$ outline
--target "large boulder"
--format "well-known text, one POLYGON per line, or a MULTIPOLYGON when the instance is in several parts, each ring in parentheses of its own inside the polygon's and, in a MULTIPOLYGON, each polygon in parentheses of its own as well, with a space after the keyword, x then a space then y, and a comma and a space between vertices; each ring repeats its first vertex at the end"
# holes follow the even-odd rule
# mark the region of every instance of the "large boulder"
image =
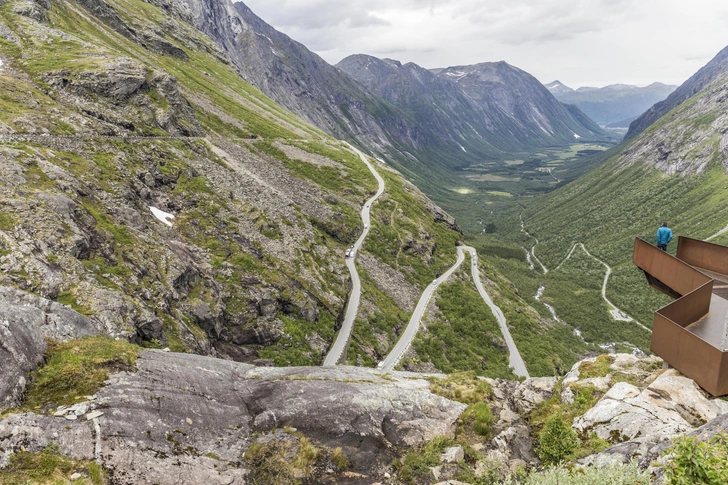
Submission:
POLYGON ((601 398, 597 405, 575 420, 573 427, 581 432, 591 431, 601 438, 623 441, 639 439, 645 441, 659 441, 668 440, 676 435, 685 433, 728 411, 728 402, 720 400, 709 400, 701 391, 693 380, 680 375, 676 370, 669 370, 662 374, 649 386, 643 390, 631 384, 624 382, 617 383, 601 398))

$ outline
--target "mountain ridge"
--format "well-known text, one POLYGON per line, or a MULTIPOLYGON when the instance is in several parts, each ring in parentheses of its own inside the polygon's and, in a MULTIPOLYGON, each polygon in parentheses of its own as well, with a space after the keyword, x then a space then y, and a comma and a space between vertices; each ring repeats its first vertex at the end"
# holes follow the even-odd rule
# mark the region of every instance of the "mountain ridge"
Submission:
POLYGON ((558 81, 554 81, 544 85, 560 101, 567 104, 574 104, 580 107, 588 116, 601 125, 605 126, 641 115, 655 104, 663 100, 678 87, 655 82, 643 87, 625 84, 612 84, 600 88, 585 86, 580 87, 575 90, 558 81))
POLYGON ((725 70, 728 62, 728 46, 718 53, 705 65, 679 87, 669 96, 663 101, 654 105, 646 112, 630 124, 629 130, 625 136, 626 140, 632 139, 647 128, 662 116, 700 91, 715 80, 715 77, 725 70))

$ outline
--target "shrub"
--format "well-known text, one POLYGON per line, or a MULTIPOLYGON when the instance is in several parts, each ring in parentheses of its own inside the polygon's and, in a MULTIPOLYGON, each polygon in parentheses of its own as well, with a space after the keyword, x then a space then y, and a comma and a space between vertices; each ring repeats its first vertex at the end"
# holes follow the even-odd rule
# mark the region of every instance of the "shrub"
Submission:
POLYGON ((470 417, 474 418, 473 428, 477 434, 487 437, 490 433, 492 425, 494 421, 493 415, 491 410, 487 403, 480 402, 472 405, 463 413, 462 420, 467 421, 470 417))
POLYGON ((701 441, 693 437, 681 437, 675 440, 673 445, 666 453, 673 453, 673 458, 667 466, 665 471, 666 483, 670 485, 690 485, 695 484, 716 485, 728 483, 728 433, 724 433, 714 436, 709 442, 701 441))
POLYGON ((344 470, 348 468, 349 464, 349 460, 343 452, 341 448, 342 447, 338 447, 333 450, 331 457, 331 461, 338 470, 344 470))
POLYGON ((493 392, 491 386, 486 382, 478 378, 475 372, 471 371, 452 373, 444 379, 435 378, 431 379, 431 391, 436 394, 451 400, 457 401, 466 404, 473 404, 485 401, 489 399, 493 392))
POLYGON ((76 485, 102 485, 105 481, 105 475, 103 469, 94 462, 86 462, 76 461, 61 454, 59 445, 54 443, 38 453, 30 453, 26 451, 21 451, 10 455, 8 466, 0 474, 0 483, 11 485, 20 485, 42 483, 49 483, 64 485, 72 483, 67 477, 77 471, 84 472, 89 476, 72 482, 76 485))
POLYGON ((578 438, 576 434, 567 423, 562 416, 556 416, 547 421, 539 436, 539 447, 538 454, 543 461, 550 464, 558 463, 573 453, 576 449, 579 443, 578 438))

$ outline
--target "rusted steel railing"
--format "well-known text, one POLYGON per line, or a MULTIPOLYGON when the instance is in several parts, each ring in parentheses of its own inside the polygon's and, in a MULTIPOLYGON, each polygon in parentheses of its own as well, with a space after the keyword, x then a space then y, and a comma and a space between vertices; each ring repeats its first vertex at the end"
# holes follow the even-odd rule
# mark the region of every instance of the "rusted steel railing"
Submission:
POLYGON ((678 240, 677 258, 639 238, 635 239, 633 263, 644 271, 650 285, 677 300, 655 312, 651 345, 651 350, 683 374, 693 379, 704 389, 715 396, 728 394, 728 355, 723 348, 726 320, 726 301, 713 293, 714 279, 697 269, 701 268, 722 275, 728 274, 728 248, 681 236, 678 240))

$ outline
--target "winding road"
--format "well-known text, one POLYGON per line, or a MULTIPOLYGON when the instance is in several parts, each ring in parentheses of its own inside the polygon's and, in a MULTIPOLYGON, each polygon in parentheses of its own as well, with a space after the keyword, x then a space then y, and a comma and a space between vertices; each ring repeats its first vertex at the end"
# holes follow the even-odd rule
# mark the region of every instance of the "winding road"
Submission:
POLYGON ((427 286, 423 292, 412 314, 407 326, 397 342, 385 359, 379 364, 378 368, 388 371, 392 370, 400 360, 411 344, 419 328, 422 317, 432 296, 439 285, 446 280, 454 273, 464 260, 465 255, 461 246, 458 246, 458 252, 457 261, 450 269, 427 286))
POLYGON ((535 253, 535 246, 539 243, 538 239, 533 236, 525 230, 524 222, 521 215, 519 215, 521 226, 521 231, 529 237, 534 239, 535 243, 532 248, 529 256, 529 251, 523 248, 526 252, 529 265, 533 270, 534 268, 532 261, 533 259, 540 265, 542 269, 544 274, 548 274, 548 270, 543 264, 537 257, 535 253))
MULTIPOLYGON (((464 261, 466 251, 470 255, 472 263, 472 276, 479 293, 496 318, 510 354, 509 363, 517 376, 529 377, 526 367, 507 327, 505 316, 501 310, 491 299, 482 284, 477 263, 477 253, 474 248, 467 246, 457 246, 457 261, 450 269, 427 286, 421 296, 405 330, 396 344, 385 359, 379 365, 380 369, 391 370, 399 361, 411 344, 419 328, 421 320, 432 296, 439 285, 450 277, 464 261)), ((361 283, 355 264, 356 256, 369 232, 370 224, 370 209, 375 200, 382 194, 385 188, 384 180, 361 151, 349 145, 352 150, 357 153, 378 181, 378 190, 374 196, 367 201, 362 209, 361 214, 364 230, 351 249, 346 261, 352 280, 352 287, 343 323, 335 341, 324 360, 323 366, 333 366, 339 363, 349 343, 354 322, 356 318, 361 297, 361 283)))
POLYGON ((349 147, 356 152, 372 173, 378 182, 378 189, 375 195, 366 201, 361 211, 361 218, 364 225, 364 230, 353 246, 346 260, 346 265, 350 273, 352 282, 352 288, 346 310, 345 317, 336 339, 325 358, 323 366, 335 366, 340 360, 349 342, 354 322, 356 318, 361 296, 361 282, 356 268, 355 259, 370 229, 370 209, 375 200, 382 194, 385 188, 384 180, 362 152, 350 145, 349 147))
POLYGON ((419 328, 421 320, 431 298, 438 286, 449 278, 464 261, 465 252, 469 253, 471 260, 472 277, 480 295, 488 306, 498 322, 509 352, 509 363, 516 375, 528 378, 529 374, 506 324, 506 320, 502 311, 492 300, 482 284, 477 263, 477 253, 474 248, 467 246, 457 246, 457 261, 448 271, 433 281, 424 291, 415 309, 405 330, 395 346, 378 367, 384 370, 392 370, 400 360, 411 344, 419 328))
POLYGON ((457 249, 462 248, 470 252, 472 264, 472 276, 479 293, 485 302, 490 308, 498 323, 509 351, 509 364, 513 369, 515 375, 526 378, 530 377, 525 364, 519 353, 506 324, 506 320, 502 311, 492 300, 484 288, 481 281, 477 261, 477 254, 474 248, 466 246, 462 246, 457 249))
MULTIPOLYGON (((649 333, 653 333, 650 329, 620 309, 609 300, 606 295, 606 290, 608 282, 612 269, 607 263, 591 254, 586 248, 582 242, 574 243, 567 255, 556 267, 554 271, 558 270, 564 263, 570 259, 577 247, 580 247, 586 255, 603 265, 606 270, 601 290, 602 299, 606 302, 610 309, 610 314, 615 321, 632 322, 649 333)), ((519 216, 521 224, 521 231, 530 237, 534 239, 536 243, 531 250, 531 254, 542 267, 544 274, 548 273, 548 269, 535 257, 535 245, 538 244, 538 240, 526 231, 522 216, 519 216)), ((539 301, 545 287, 541 285, 535 299, 539 301)), ((549 309, 556 320, 559 320, 553 307, 544 303, 549 309)), ((531 269, 535 269, 529 258, 528 262, 531 269)), ((529 252, 526 250, 527 257, 529 252)), ((713 236, 721 234, 720 232, 713 236)))

